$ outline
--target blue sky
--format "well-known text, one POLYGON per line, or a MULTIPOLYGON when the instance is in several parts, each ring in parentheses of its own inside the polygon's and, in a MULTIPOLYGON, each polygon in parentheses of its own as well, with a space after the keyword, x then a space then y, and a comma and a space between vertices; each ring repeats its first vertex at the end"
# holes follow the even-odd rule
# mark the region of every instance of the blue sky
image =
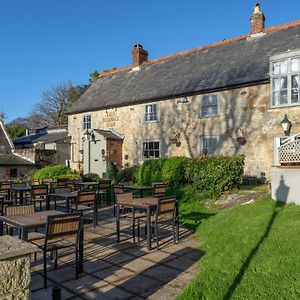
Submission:
MULTIPOLYGON (((141 43, 149 53, 149 58, 152 59, 248 33, 250 29, 250 18, 255 1, 232 0, 228 1, 189 1, 163 0, 141 1, 62 0, 2 0, 1 4, 0 17, 0 86, 1 90, 0 101, 0 111, 6 112, 6 122, 29 113, 35 104, 41 100, 40 96, 42 92, 60 83, 70 80, 75 84, 88 82, 89 73, 96 69, 100 71, 116 67, 131 65, 131 48, 136 43, 141 43)), ((281 1, 277 0, 265 0, 260 2, 262 10, 265 14, 267 27, 289 22, 299 19, 300 1, 292 0, 281 1)))

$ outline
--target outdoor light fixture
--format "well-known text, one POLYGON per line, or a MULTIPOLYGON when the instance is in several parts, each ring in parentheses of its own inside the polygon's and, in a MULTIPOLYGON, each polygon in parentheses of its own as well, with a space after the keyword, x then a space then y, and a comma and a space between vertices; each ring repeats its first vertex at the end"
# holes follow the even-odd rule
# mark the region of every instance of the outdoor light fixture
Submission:
POLYGON ((285 118, 281 121, 281 125, 284 132, 287 137, 289 135, 292 124, 290 120, 288 119, 286 113, 284 117, 285 118))
POLYGON ((189 102, 188 98, 186 97, 187 96, 183 97, 177 100, 177 104, 178 103, 184 104, 189 102))

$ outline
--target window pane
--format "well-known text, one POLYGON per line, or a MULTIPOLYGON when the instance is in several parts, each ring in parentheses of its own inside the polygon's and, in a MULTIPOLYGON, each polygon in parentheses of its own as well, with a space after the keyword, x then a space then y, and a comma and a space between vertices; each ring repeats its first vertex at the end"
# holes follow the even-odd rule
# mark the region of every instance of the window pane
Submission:
POLYGON ((274 62, 273 65, 273 74, 276 74, 274 75, 279 74, 279 62, 274 62))
POLYGON ((286 73, 287 73, 287 69, 288 63, 287 65, 287 60, 283 60, 285 61, 281 61, 280 64, 280 72, 281 74, 286 73))
POLYGON ((299 67, 300 61, 300 59, 298 58, 294 58, 296 59, 291 59, 291 70, 292 72, 296 72, 300 71, 299 67))
POLYGON ((207 95, 202 97, 202 103, 201 112, 203 117, 208 116, 213 116, 218 114, 218 99, 217 95, 213 95, 207 96, 207 95))
POLYGON ((291 75, 292 81, 292 85, 291 98, 292 96, 291 101, 292 103, 296 103, 299 102, 299 76, 297 75, 293 75, 292 77, 291 75))

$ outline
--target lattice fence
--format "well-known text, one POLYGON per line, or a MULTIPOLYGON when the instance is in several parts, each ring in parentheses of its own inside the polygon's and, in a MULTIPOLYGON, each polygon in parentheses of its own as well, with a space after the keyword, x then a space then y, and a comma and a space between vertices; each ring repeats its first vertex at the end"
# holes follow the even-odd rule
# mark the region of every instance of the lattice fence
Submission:
POLYGON ((300 141, 298 138, 297 140, 291 141, 284 144, 278 148, 279 163, 282 164, 300 164, 300 141))

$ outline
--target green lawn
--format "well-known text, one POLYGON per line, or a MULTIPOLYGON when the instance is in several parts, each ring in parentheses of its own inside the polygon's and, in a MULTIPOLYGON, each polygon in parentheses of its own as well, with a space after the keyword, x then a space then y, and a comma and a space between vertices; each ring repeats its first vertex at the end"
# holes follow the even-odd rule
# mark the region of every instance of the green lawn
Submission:
POLYGON ((182 190, 178 192, 181 199, 181 221, 186 224, 189 228, 194 229, 200 241, 199 249, 205 253, 199 262, 199 272, 195 280, 190 283, 177 299, 292 299, 300 299, 300 207, 293 205, 280 205, 267 196, 254 203, 242 206, 241 205, 216 213, 205 208, 202 201, 197 199, 197 194, 186 189, 183 194, 182 190))

